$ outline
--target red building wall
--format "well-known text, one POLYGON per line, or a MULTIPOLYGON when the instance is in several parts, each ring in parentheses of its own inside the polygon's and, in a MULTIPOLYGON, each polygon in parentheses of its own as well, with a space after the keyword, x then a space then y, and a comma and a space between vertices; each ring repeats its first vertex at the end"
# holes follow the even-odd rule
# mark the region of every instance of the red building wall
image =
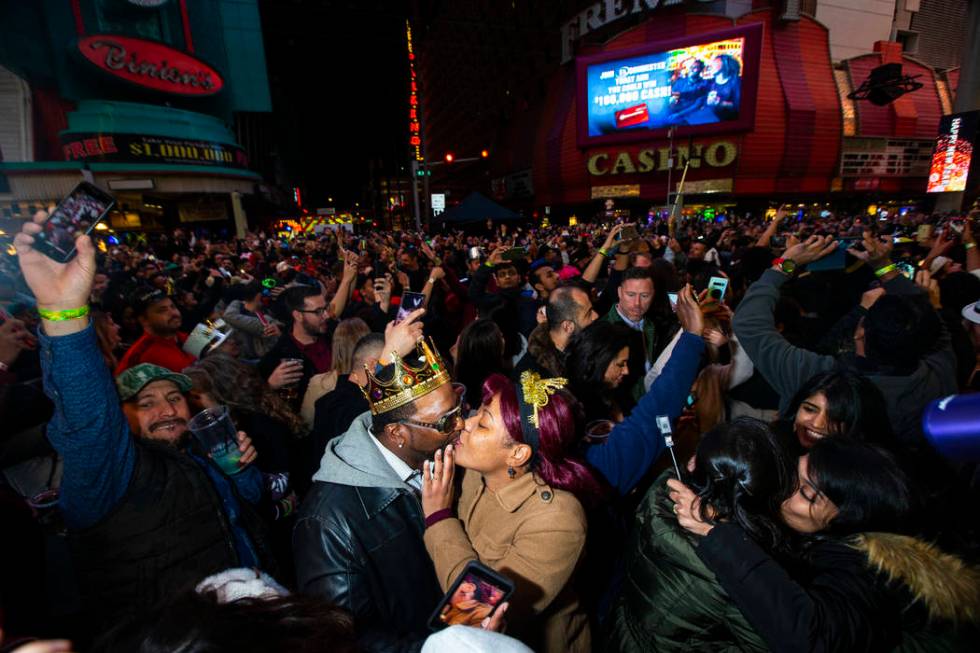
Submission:
MULTIPOLYGON (((808 193, 827 192, 838 171, 841 139, 841 111, 831 66, 827 30, 810 17, 786 24, 773 24, 771 10, 764 9, 747 14, 735 21, 725 16, 684 13, 683 9, 662 11, 645 22, 582 54, 593 54, 619 50, 668 39, 714 32, 745 24, 761 22, 764 26, 754 130, 675 139, 674 146, 728 141, 739 149, 735 162, 724 168, 690 168, 687 180, 733 178, 735 195, 756 195, 791 192, 808 193)), ((553 75, 539 118, 534 144, 533 172, 536 201, 540 204, 580 203, 590 200, 592 185, 639 184, 642 197, 662 201, 667 195, 667 172, 591 176, 586 168, 589 157, 598 152, 610 153, 610 165, 619 152, 628 152, 635 162, 638 151, 668 147, 666 139, 623 144, 578 148, 576 128, 576 70, 569 64, 553 75)))

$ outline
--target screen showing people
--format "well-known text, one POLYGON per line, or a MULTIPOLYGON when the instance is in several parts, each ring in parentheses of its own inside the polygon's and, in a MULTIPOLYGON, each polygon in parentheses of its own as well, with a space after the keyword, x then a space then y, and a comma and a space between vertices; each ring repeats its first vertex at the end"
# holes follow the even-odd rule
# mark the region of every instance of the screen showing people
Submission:
POLYGON ((429 625, 434 629, 454 625, 480 626, 484 619, 490 616, 498 606, 509 598, 513 591, 513 584, 506 578, 497 574, 487 567, 473 561, 467 566, 441 602, 429 625))
POLYGON ((74 255, 76 236, 89 233, 113 205, 114 199, 96 186, 83 181, 66 197, 58 205, 43 224, 43 230, 38 236, 37 247, 47 255, 61 261, 66 261, 74 255))
POLYGON ((738 120, 741 108, 745 37, 738 37, 588 65, 586 75, 588 110, 588 137, 595 137, 635 130, 654 130, 676 126, 712 124, 738 120))

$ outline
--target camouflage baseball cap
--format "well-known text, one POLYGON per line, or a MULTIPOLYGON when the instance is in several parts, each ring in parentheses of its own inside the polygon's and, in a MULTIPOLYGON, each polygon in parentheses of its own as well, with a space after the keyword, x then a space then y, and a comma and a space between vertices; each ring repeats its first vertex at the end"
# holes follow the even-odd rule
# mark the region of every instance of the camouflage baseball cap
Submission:
POLYGON ((192 388, 192 380, 187 376, 150 363, 143 363, 132 367, 118 375, 115 380, 121 401, 126 401, 132 398, 149 383, 160 380, 168 380, 177 385, 181 392, 186 393, 192 388))

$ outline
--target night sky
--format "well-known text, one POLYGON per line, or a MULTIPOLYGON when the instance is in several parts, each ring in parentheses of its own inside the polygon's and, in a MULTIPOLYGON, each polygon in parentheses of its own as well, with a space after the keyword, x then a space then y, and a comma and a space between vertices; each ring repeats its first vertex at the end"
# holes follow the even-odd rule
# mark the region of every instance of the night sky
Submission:
POLYGON ((349 209, 356 200, 364 203, 363 188, 368 184, 370 160, 380 161, 382 175, 394 175, 408 160, 408 72, 404 33, 405 3, 370 0, 330 2, 323 0, 260 0, 260 5, 273 106, 274 139, 288 180, 296 180, 305 192, 304 205, 312 209, 327 205, 327 196, 332 196, 338 209, 349 209))

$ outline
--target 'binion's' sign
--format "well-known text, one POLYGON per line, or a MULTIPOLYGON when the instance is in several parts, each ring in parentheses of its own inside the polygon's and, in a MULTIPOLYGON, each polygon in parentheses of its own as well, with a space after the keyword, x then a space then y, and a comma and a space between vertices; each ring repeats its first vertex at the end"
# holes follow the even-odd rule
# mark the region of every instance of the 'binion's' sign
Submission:
POLYGON ((81 38, 77 45, 82 56, 98 68, 116 77, 135 84, 167 93, 194 96, 212 95, 219 92, 224 84, 222 77, 215 69, 195 57, 160 43, 126 36, 100 34, 81 38))

